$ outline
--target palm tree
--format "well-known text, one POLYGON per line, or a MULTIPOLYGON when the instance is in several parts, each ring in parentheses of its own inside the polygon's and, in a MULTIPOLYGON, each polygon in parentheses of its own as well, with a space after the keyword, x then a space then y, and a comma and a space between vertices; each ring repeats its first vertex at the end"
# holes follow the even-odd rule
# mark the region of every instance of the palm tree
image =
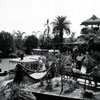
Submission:
POLYGON ((34 33, 37 38, 37 34, 42 32, 40 31, 32 31, 32 33, 34 33))
POLYGON ((22 39, 24 34, 25 34, 25 32, 21 32, 19 29, 16 33, 14 30, 13 36, 15 39, 17 48, 20 49, 22 49, 23 43, 22 39))
POLYGON ((59 35, 60 39, 60 43, 63 43, 63 37, 64 31, 68 34, 70 34, 70 31, 69 24, 72 24, 70 22, 66 20, 66 16, 57 16, 55 20, 54 21, 53 23, 52 21, 53 27, 53 34, 58 35, 59 35))
POLYGON ((14 32, 13 36, 14 36, 19 40, 21 40, 23 36, 25 33, 26 32, 21 32, 19 29, 18 32, 14 32))

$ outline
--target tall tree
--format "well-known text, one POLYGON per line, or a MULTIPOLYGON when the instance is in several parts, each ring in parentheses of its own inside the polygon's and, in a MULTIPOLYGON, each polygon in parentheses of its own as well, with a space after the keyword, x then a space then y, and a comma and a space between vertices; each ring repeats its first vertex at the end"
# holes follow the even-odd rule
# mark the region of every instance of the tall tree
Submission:
POLYGON ((63 37, 64 31, 68 34, 70 34, 70 30, 69 25, 70 23, 67 19, 66 21, 66 16, 57 16, 55 20, 54 21, 53 23, 52 21, 53 29, 53 34, 58 35, 59 35, 60 39, 60 43, 63 43, 63 37))
POLYGON ((3 57, 6 57, 10 54, 8 53, 12 53, 14 49, 14 43, 12 35, 8 32, 3 31, 1 32, 0 33, 0 51, 2 51, 3 55, 3 57))

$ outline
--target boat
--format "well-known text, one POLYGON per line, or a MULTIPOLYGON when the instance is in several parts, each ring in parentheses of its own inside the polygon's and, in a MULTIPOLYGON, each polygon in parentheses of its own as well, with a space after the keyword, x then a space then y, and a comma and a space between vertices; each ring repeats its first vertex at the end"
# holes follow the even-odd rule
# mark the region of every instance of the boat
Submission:
POLYGON ((18 64, 22 64, 23 66, 24 67, 28 69, 29 70, 35 72, 33 71, 37 70, 39 62, 38 63, 40 57, 42 60, 42 56, 36 55, 32 55, 30 56, 23 57, 23 59, 20 58, 10 59, 9 62, 10 63, 12 68, 10 68, 11 70, 10 71, 14 70, 16 65, 18 64))
POLYGON ((47 70, 42 71, 38 72, 30 73, 32 74, 27 73, 28 69, 27 70, 24 66, 23 68, 23 65, 19 64, 17 64, 15 70, 15 76, 13 81, 16 83, 20 84, 21 82, 26 83, 36 83, 46 79, 47 77, 48 71, 49 73, 50 68, 47 70))

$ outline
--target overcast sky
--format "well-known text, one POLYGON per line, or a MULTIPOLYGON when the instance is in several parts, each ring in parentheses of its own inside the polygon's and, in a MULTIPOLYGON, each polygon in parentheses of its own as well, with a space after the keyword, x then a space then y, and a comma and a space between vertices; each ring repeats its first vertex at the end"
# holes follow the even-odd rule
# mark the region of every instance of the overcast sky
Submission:
POLYGON ((58 15, 65 16, 67 16, 68 20, 72 23, 71 28, 71 30, 77 33, 76 35, 79 35, 81 26, 80 27, 81 22, 89 18, 94 14, 98 17, 100 17, 100 0, 0 0, 0 31, 3 30, 7 31, 12 33, 14 29, 15 31, 20 30, 26 32, 27 36, 28 34, 32 34, 32 31, 39 31, 43 32, 44 28, 44 24, 45 24, 47 19, 49 19, 51 23, 58 15))

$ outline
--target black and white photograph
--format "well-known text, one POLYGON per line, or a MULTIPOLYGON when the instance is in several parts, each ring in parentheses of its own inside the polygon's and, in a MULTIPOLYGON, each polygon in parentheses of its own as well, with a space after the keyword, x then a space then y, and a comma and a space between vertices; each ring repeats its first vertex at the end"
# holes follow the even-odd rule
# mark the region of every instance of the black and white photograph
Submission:
POLYGON ((100 10, 100 0, 0 0, 0 100, 48 100, 46 99, 55 100, 100 100, 100 10))

